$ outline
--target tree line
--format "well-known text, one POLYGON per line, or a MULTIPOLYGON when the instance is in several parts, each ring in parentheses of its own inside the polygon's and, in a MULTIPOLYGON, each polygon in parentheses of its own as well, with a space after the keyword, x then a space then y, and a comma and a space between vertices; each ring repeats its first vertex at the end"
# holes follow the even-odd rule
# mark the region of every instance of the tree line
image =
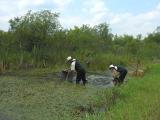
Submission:
POLYGON ((66 56, 70 55, 82 61, 84 65, 90 69, 97 69, 101 70, 106 69, 106 65, 113 63, 127 65, 136 61, 149 61, 160 58, 159 49, 160 51, 160 33, 158 32, 149 33, 146 37, 142 37, 142 35, 137 35, 136 37, 131 35, 122 35, 120 36, 112 34, 108 24, 104 23, 99 24, 92 27, 89 25, 76 26, 70 29, 64 29, 60 23, 58 19, 60 14, 54 13, 48 10, 45 10, 36 12, 28 11, 24 16, 16 17, 8 21, 10 26, 7 32, 0 30, 0 70, 1 72, 12 69, 22 69, 35 68, 46 67, 63 66, 66 56))

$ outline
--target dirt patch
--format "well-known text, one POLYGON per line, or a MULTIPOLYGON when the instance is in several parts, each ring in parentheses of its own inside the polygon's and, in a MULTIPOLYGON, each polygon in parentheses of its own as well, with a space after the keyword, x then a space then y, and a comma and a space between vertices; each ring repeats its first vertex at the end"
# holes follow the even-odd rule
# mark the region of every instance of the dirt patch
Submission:
POLYGON ((143 77, 144 75, 144 70, 139 69, 134 71, 129 71, 129 75, 131 76, 138 77, 143 77))
POLYGON ((74 108, 74 114, 77 115, 82 115, 86 113, 94 114, 92 113, 94 113, 94 109, 92 107, 78 106, 74 108))
POLYGON ((87 113, 90 114, 94 114, 102 112, 106 112, 107 108, 106 110, 105 106, 98 107, 96 106, 78 106, 74 108, 74 114, 73 112, 74 116, 80 117, 81 116, 82 116, 87 113))

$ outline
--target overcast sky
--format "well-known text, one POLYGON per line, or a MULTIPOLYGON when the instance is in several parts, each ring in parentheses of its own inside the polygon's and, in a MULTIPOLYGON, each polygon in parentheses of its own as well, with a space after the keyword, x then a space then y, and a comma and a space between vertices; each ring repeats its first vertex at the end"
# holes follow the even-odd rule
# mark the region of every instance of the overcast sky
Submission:
POLYGON ((96 25, 100 23, 105 22, 109 24, 112 33, 120 35, 125 34, 130 34, 134 35, 141 34, 145 35, 148 33, 152 32, 157 28, 155 27, 160 26, 160 0, 0 0, 0 29, 3 30, 8 30, 9 26, 8 21, 13 18, 19 16, 24 15, 29 10, 37 11, 46 9, 51 10, 54 12, 59 12, 60 14, 59 20, 60 20, 61 25, 65 28, 70 28, 76 25, 76 26, 80 26, 83 24, 90 24, 91 26, 96 25))

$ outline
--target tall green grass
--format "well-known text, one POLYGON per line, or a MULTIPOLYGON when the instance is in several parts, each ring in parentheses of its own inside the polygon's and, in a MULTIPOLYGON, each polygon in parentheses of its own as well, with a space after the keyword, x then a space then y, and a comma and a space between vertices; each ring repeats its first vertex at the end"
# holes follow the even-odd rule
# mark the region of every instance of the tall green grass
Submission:
POLYGON ((129 80, 127 83, 120 87, 116 88, 117 91, 119 91, 121 97, 120 97, 116 99, 116 103, 109 108, 107 112, 98 114, 96 115, 88 115, 86 116, 86 120, 159 120, 160 118, 160 74, 160 64, 155 64, 151 66, 151 69, 149 73, 145 73, 147 74, 142 78, 137 78, 137 77, 129 79, 129 80))

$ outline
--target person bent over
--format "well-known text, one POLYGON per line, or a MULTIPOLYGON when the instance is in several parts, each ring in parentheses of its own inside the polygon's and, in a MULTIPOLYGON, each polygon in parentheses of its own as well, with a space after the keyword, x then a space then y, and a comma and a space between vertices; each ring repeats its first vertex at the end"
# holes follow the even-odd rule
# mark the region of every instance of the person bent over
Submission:
POLYGON ((109 70, 111 70, 112 75, 114 79, 113 81, 114 85, 119 85, 123 83, 125 78, 127 74, 127 69, 121 66, 110 65, 109 68, 109 70))

